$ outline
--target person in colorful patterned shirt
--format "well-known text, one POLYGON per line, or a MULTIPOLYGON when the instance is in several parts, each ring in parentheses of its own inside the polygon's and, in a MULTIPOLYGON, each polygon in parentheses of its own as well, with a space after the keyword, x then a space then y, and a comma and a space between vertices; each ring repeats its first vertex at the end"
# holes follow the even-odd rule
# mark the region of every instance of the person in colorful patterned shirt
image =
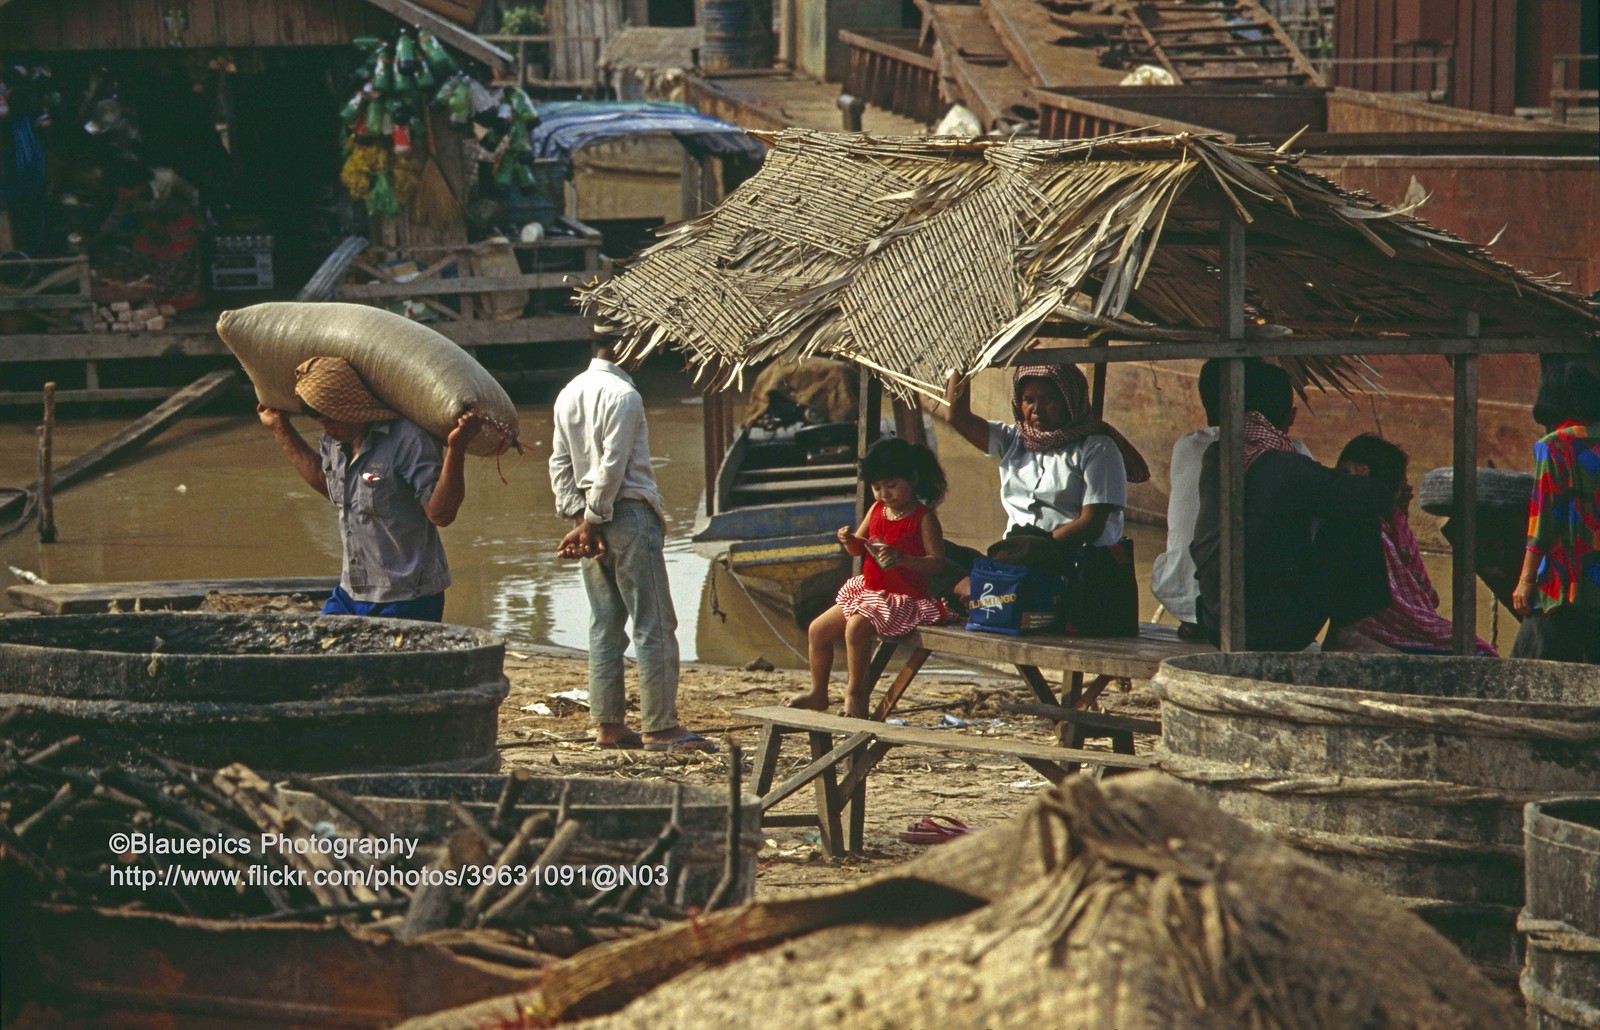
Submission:
POLYGON ((1535 444, 1535 484, 1530 506, 1528 541, 1520 578, 1513 594, 1513 606, 1524 619, 1512 649, 1512 657, 1600 664, 1600 378, 1576 362, 1563 361, 1546 365, 1533 411, 1534 417, 1549 433, 1535 444))
MULTIPOLYGON (((1379 528, 1391 597, 1390 606, 1355 623, 1353 628, 1375 642, 1403 653, 1441 655, 1452 654, 1453 623, 1438 613, 1440 599, 1425 568, 1406 514, 1413 494, 1407 475, 1408 457, 1404 449, 1374 434, 1361 434, 1348 442, 1338 457, 1337 468, 1352 475, 1368 476, 1392 488, 1394 498, 1392 511, 1380 519, 1379 528)), ((1478 637, 1475 650, 1480 656, 1499 657, 1492 645, 1478 637)))

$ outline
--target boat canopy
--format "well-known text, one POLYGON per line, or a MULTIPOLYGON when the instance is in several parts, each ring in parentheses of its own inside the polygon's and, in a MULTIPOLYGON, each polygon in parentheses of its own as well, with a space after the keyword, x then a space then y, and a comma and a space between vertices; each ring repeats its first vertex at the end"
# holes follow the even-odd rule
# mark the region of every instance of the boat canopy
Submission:
POLYGON ((646 135, 672 135, 695 158, 713 157, 746 164, 751 170, 761 164, 766 147, 740 127, 699 112, 688 104, 664 101, 563 101, 537 104, 535 108, 540 120, 530 133, 536 158, 558 160, 564 177, 570 177, 573 153, 590 144, 646 135))

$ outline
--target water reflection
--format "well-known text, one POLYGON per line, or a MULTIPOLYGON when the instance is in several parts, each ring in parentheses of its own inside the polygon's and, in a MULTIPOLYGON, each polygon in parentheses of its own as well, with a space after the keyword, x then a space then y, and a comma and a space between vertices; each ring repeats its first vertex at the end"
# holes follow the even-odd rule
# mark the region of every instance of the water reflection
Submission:
MULTIPOLYGON (((0 542, 0 561, 36 572, 52 582, 336 576, 341 552, 335 516, 325 500, 301 483, 252 414, 186 419, 126 462, 56 497, 59 543, 46 547, 30 531, 0 542)), ((551 430, 549 403, 519 406, 526 455, 468 462, 468 498, 456 523, 443 531, 454 583, 447 595, 447 621, 485 627, 516 641, 587 647, 588 608, 577 567, 554 554, 566 525, 555 516, 546 465, 551 430)), ((798 661, 753 612, 738 587, 724 586, 716 592, 729 624, 701 609, 711 590, 710 561, 692 551, 689 541, 704 482, 699 397, 677 376, 648 372, 640 378, 667 520, 667 569, 680 624, 678 634, 684 659, 744 664, 758 655, 792 668, 798 661)), ((0 485, 22 485, 34 479, 36 447, 33 423, 0 424, 0 485)), ((123 428, 125 420, 67 420, 58 425, 55 452, 61 464, 123 428)), ((315 429, 297 418, 303 433, 315 429)))

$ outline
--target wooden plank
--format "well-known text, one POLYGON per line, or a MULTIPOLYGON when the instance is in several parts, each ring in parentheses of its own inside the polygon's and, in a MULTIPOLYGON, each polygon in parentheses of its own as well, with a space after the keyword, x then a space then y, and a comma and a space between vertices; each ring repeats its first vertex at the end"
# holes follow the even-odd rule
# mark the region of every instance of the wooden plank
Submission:
POLYGON ((245 596, 304 594, 311 595, 330 594, 339 581, 337 577, 301 577, 297 578, 181 580, 173 581, 24 584, 9 587, 7 593, 13 603, 25 609, 49 615, 105 613, 115 608, 123 610, 186 610, 198 607, 209 593, 245 596))
MULTIPOLYGON (((180 387, 155 387, 103 388, 91 388, 55 391, 57 404, 129 402, 148 402, 165 400, 179 392, 180 387)), ((0 405, 36 405, 42 399, 42 390, 28 391, 0 391, 0 405)))
MULTIPOLYGON (((893 711, 900 699, 915 677, 931 652, 925 648, 915 648, 871 716, 872 721, 884 722, 893 711)), ((869 670, 868 682, 875 684, 878 677, 869 670)), ((892 643, 886 642, 879 650, 879 655, 884 655, 884 648, 893 648, 892 643)), ((893 656, 891 649, 888 656, 893 656)))
POLYGON ((1083 727, 1090 730, 1100 730, 1157 735, 1161 733, 1161 721, 1094 712, 1089 712, 1067 707, 1026 702, 1002 702, 998 706, 1001 711, 1038 716, 1083 727))
MULTIPOLYGON (((823 844, 830 855, 842 855, 846 847, 841 819, 842 799, 837 788, 836 759, 826 765, 814 782, 819 829, 823 844)), ((813 757, 820 762, 828 752, 833 738, 829 732, 810 732, 808 736, 813 757)))
MULTIPOLYGON (((218 371, 205 375, 123 430, 62 467, 54 476, 53 489, 58 492, 74 485, 140 447, 186 415, 217 397, 231 386, 237 375, 232 371, 218 371)), ((0 524, 15 517, 15 512, 23 506, 25 498, 18 495, 0 504, 0 524)), ((39 484, 35 482, 26 487, 30 493, 38 489, 39 484)))
POLYGON ((387 282, 356 284, 341 284, 335 287, 336 299, 360 302, 386 301, 400 298, 484 293, 505 290, 552 289, 570 288, 582 284, 584 279, 577 269, 570 272, 533 273, 511 276, 469 276, 420 282, 387 282))
POLYGON ((874 738, 871 731, 860 731, 854 733, 839 745, 814 756, 813 761, 801 770, 764 794, 760 795, 761 812, 765 812, 790 797, 827 772, 835 768, 842 759, 869 743, 874 738))
POLYGON ((1080 344, 1073 346, 1050 346, 1069 342, 1065 338, 1035 337, 1034 344, 1045 344, 1022 352, 1029 360, 1044 363, 1068 363, 1085 364, 1153 360, 1265 357, 1299 357, 1341 355, 1407 355, 1588 353, 1591 347, 1581 336, 1555 337, 1542 335, 1471 338, 1399 338, 1300 340, 1295 339, 1146 342, 1096 347, 1080 344))
POLYGON ((514 71, 515 61, 512 55, 464 29, 450 20, 441 17, 407 0, 366 0, 371 4, 380 8, 407 24, 429 29, 444 43, 489 66, 493 71, 507 73, 514 71))
MULTIPOLYGON (((1458 545, 1452 547, 1453 649, 1456 654, 1469 656, 1475 654, 1477 602, 1477 579, 1475 565, 1477 526, 1477 432, 1479 392, 1479 358, 1475 355, 1458 355, 1454 358, 1453 381, 1453 520, 1457 522, 1458 545)), ((1476 331, 1479 321, 1477 313, 1463 313, 1464 330, 1470 335, 1476 331)))
POLYGON ((858 733, 864 725, 870 727, 870 734, 879 740, 897 746, 921 746, 939 750, 984 754, 1059 763, 1063 762, 1096 763, 1119 768, 1148 768, 1154 764, 1153 759, 1143 756, 1131 756, 1105 752, 1073 749, 1013 741, 1004 741, 937 730, 887 725, 823 713, 777 706, 767 706, 735 712, 736 717, 762 722, 771 722, 822 734, 858 733))
MULTIPOLYGON (((1244 582, 1244 456, 1243 452, 1244 396, 1244 368, 1242 360, 1229 359, 1224 369, 1222 387, 1220 512, 1221 516, 1220 553, 1221 573, 1221 649, 1225 652, 1244 651, 1246 643, 1244 582)), ((1222 238, 1220 247, 1219 322, 1224 338, 1238 340, 1244 337, 1245 268, 1246 264, 1244 225, 1231 210, 1222 215, 1222 238)))
POLYGON ((1097 638, 1039 634, 1013 637, 1002 634, 966 630, 958 626, 924 627, 900 640, 901 644, 930 650, 936 653, 986 661, 1051 668, 1074 668, 1090 674, 1146 679, 1153 677, 1163 659, 1215 651, 1206 641, 1185 641, 1178 639, 1175 627, 1141 623, 1138 638, 1097 638))

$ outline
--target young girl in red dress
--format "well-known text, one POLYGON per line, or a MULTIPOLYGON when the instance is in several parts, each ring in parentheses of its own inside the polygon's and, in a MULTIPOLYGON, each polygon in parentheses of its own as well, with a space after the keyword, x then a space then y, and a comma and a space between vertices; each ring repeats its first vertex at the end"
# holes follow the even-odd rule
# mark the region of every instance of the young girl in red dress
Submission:
POLYGON ((866 679, 874 636, 889 638, 904 635, 920 625, 937 624, 955 618, 955 613, 928 592, 927 577, 943 569, 945 543, 934 507, 945 495, 946 478, 933 452, 925 446, 890 437, 875 444, 860 464, 860 476, 870 484, 874 501, 860 527, 853 532, 849 526, 840 527, 837 537, 853 557, 865 554, 862 574, 847 581, 836 595, 836 604, 812 621, 808 633, 811 690, 791 698, 789 706, 822 711, 829 707, 829 682, 837 639, 845 638, 848 676, 845 715, 865 719, 871 686, 866 679))

